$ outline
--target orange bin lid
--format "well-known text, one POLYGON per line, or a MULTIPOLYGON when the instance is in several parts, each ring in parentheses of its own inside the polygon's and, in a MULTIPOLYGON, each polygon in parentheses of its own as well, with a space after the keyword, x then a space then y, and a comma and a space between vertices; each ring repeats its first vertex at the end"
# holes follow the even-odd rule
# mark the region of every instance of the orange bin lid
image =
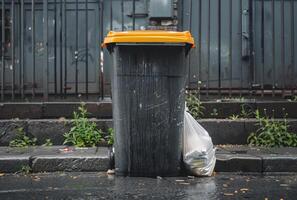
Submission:
POLYGON ((195 47, 195 44, 194 39, 189 31, 182 32, 168 31, 150 31, 147 30, 143 31, 134 31, 118 32, 110 31, 106 37, 105 36, 104 42, 101 47, 105 47, 110 44, 115 43, 185 43, 189 44, 193 47, 195 47))

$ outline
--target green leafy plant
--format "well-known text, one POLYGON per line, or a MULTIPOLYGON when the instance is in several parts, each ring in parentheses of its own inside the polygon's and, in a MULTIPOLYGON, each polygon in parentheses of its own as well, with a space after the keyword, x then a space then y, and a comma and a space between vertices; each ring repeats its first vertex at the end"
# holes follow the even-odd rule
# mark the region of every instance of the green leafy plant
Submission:
POLYGON ((200 100, 196 95, 190 93, 190 94, 187 95, 186 100, 186 104, 189 110, 189 113, 196 119, 198 119, 202 117, 203 116, 203 112, 205 109, 200 100))
POLYGON ((251 109, 248 109, 246 104, 242 104, 241 107, 240 117, 245 119, 253 117, 254 113, 251 109))
POLYGON ((41 146, 52 146, 53 144, 51 140, 52 139, 46 139, 45 143, 41 146))
POLYGON ((113 145, 114 143, 114 129, 113 128, 109 128, 107 131, 107 137, 106 137, 108 145, 113 145))
POLYGON ((88 117, 88 113, 84 103, 82 103, 78 109, 78 112, 74 112, 73 115, 74 118, 72 122, 72 127, 69 132, 65 133, 64 136, 65 137, 64 144, 75 145, 73 146, 82 147, 90 147, 97 146, 102 140, 102 132, 99 128, 98 130, 96 123, 89 120, 88 117))
POLYGON ((233 120, 237 120, 241 118, 240 117, 239 115, 234 115, 234 114, 230 116, 229 119, 233 120))
POLYGON ((288 100, 291 102, 297 102, 297 95, 295 95, 290 99, 288 100))
POLYGON ((32 170, 32 168, 28 165, 22 165, 20 171, 19 169, 18 173, 26 174, 29 174, 32 170))
POLYGON ((209 114, 214 117, 215 117, 219 115, 218 111, 215 107, 212 112, 209 114))
POLYGON ((257 109, 255 113, 256 118, 258 121, 257 126, 260 127, 256 132, 257 133, 251 133, 249 137, 248 138, 248 144, 256 146, 271 147, 297 147, 297 135, 288 131, 289 126, 285 116, 283 121, 276 120, 272 117, 270 118, 266 116, 262 117, 261 115, 260 117, 260 113, 257 109))
POLYGON ((9 146, 12 147, 22 147, 35 146, 37 141, 37 139, 35 138, 31 138, 27 136, 24 130, 24 127, 23 129, 22 127, 17 129, 17 136, 14 140, 10 141, 9 146))

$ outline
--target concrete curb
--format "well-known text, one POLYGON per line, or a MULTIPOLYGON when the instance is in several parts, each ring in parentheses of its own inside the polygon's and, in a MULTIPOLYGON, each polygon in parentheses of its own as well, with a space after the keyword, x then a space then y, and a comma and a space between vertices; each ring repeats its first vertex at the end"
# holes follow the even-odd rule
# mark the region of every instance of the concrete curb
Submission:
POLYGON ((216 155, 217 157, 217 161, 215 171, 220 172, 256 172, 260 173, 281 172, 297 172, 297 167, 296 169, 297 161, 297 148, 263 148, 243 146, 225 146, 223 147, 218 147, 216 155))
POLYGON ((110 153, 109 148, 105 147, 91 148, 73 148, 75 147, 66 148, 66 146, 54 146, 50 147, 36 147, 20 148, 0 147, 0 172, 11 173, 22 172, 24 168, 31 169, 32 172, 52 172, 59 171, 78 172, 85 171, 92 172, 96 172, 107 171, 110 167, 110 153))
MULTIPOLYGON (((69 147, 65 152, 65 146, 54 146, 50 147, 38 147, 18 148, 0 147, 0 173, 11 173, 22 172, 24 168, 31 169, 32 173, 43 172, 54 172, 58 171, 79 172, 104 172, 113 167, 111 161, 109 148, 105 147, 91 148, 79 148, 69 147)), ((246 172, 263 173, 286 172, 297 172, 297 148, 256 148, 245 146, 218 146, 216 154, 217 160, 215 170, 217 172, 246 172)))

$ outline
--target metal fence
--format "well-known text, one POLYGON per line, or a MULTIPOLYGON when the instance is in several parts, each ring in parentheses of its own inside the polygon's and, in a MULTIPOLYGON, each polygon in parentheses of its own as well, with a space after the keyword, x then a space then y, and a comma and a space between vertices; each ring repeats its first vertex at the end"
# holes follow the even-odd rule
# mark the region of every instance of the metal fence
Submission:
POLYGON ((183 10, 180 20, 182 29, 189 30, 194 34, 198 47, 192 53, 189 59, 190 70, 189 73, 189 88, 200 88, 201 92, 207 95, 212 93, 232 95, 235 94, 244 94, 265 96, 266 95, 272 96, 277 95, 294 95, 297 88, 297 73, 296 64, 297 54, 295 50, 297 46, 295 38, 297 37, 297 11, 297 2, 294 0, 183 0, 182 4, 183 10))
POLYGON ((103 20, 102 16, 103 2, 94 0, 44 0, 40 1, 36 0, 1 0, 1 7, 1 76, 0 80, 1 100, 4 101, 22 99, 37 99, 41 96, 43 100, 49 100, 49 95, 65 97, 69 94, 76 96, 81 95, 87 98, 89 94, 100 94, 101 83, 100 82, 100 66, 101 52, 100 43, 102 40, 102 30, 103 20))
POLYGON ((101 49, 100 44, 110 29, 115 31, 145 29, 190 30, 194 36, 198 47, 191 52, 188 61, 189 67, 189 89, 198 89, 207 96, 211 94, 244 95, 295 95, 297 88, 297 71, 296 67, 297 51, 295 51, 297 44, 297 11, 297 0, 178 0, 163 0, 173 5, 172 20, 168 22, 167 16, 165 21, 155 18, 159 13, 166 14, 168 10, 166 5, 162 8, 156 0, 9 0, 0 0, 1 36, 0 87, 1 101, 48 100, 55 101, 68 98, 78 99, 95 97, 96 99, 110 96, 110 77, 111 59, 107 51, 101 49), (151 9, 165 9, 160 11, 151 9))

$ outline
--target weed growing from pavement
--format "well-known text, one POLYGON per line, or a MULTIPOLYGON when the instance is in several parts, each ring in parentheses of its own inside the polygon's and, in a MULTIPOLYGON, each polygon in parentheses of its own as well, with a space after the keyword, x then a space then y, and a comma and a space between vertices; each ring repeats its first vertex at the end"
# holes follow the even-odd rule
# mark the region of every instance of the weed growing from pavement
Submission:
POLYGON ((10 141, 9 146, 12 147, 22 147, 35 146, 37 141, 37 138, 31 138, 27 136, 24 130, 24 128, 20 127, 21 128, 17 128, 17 136, 14 140, 10 141))
POLYGON ((286 118, 286 114, 282 121, 278 120, 275 120, 274 117, 268 117, 265 113, 265 116, 261 116, 259 110, 256 110, 255 114, 256 118, 258 121, 257 126, 259 127, 257 131, 255 133, 251 133, 247 140, 248 144, 256 146, 269 147, 297 147, 297 135, 293 133, 289 132, 288 127, 289 129, 289 125, 286 118))
POLYGON ((81 103, 81 104, 78 109, 78 112, 74 112, 73 115, 74 118, 72 122, 72 126, 69 132, 68 132, 64 134, 65 141, 64 139, 64 144, 75 145, 73 146, 82 147, 91 147, 98 146, 103 139, 102 136, 102 132, 99 128, 98 130, 96 123, 89 120, 88 117, 88 113, 86 107, 84 103, 81 103))
POLYGON ((32 172, 32 168, 28 165, 22 165, 21 168, 17 173, 26 174, 28 174, 32 172))
POLYGON ((215 107, 210 115, 214 117, 217 117, 219 114, 217 109, 215 107))
POLYGON ((236 120, 241 119, 240 115, 236 115, 234 114, 230 116, 229 119, 232 120, 236 120))
POLYGON ((242 104, 241 106, 241 110, 239 114, 238 115, 234 114, 229 117, 229 119, 233 120, 244 119, 252 118, 254 117, 254 113, 251 108, 248 108, 250 107, 246 104, 242 104))
POLYGON ((53 144, 51 140, 52 139, 46 139, 45 143, 41 146, 52 146, 53 144))
POLYGON ((107 136, 106 137, 108 145, 112 145, 111 146, 114 144, 114 129, 113 128, 109 128, 107 132, 107 136))
POLYGON ((192 93, 191 93, 187 95, 186 100, 186 104, 190 114, 196 119, 198 119, 202 117, 203 116, 203 112, 205 109, 200 100, 197 96, 196 94, 192 93))
POLYGON ((288 100, 291 102, 297 102, 297 95, 295 95, 290 99, 288 100))

